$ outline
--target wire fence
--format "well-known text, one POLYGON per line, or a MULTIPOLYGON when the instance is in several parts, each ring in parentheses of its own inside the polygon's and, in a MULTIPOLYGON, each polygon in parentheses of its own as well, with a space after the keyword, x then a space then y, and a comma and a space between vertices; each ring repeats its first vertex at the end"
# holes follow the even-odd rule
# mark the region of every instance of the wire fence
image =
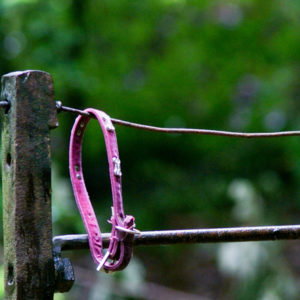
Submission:
MULTIPOLYGON (((177 230, 161 231, 144 231, 134 237, 134 245, 154 245, 188 243, 204 243, 227 242, 259 241, 274 240, 281 240, 300 239, 300 225, 287 225, 283 226, 266 226, 244 227, 206 229, 177 230)), ((117 119, 111 118, 112 122, 119 125, 143 130, 166 133, 179 133, 190 134, 209 135, 230 137, 243 138, 269 138, 276 137, 299 136, 300 131, 291 131, 269 132, 251 133, 224 131, 205 129, 175 128, 165 128, 135 123, 117 119)), ((58 236, 54 238, 54 244, 60 245, 62 250, 81 249, 88 247, 87 235, 66 235, 64 236, 58 236)), ((66 112, 86 116, 92 118, 96 118, 83 110, 65 106, 60 101, 56 101, 56 107, 59 112, 66 112)), ((8 101, 0 101, 0 107, 5 108, 8 112, 10 105, 8 101)), ((108 244, 110 236, 107 232, 103 237, 104 247, 108 244)))
MULTIPOLYGON (((290 131, 268 132, 256 132, 252 133, 242 132, 238 132, 219 130, 204 129, 186 128, 167 128, 148 125, 131 122, 114 118, 111 119, 113 123, 119 125, 139 129, 149 131, 165 133, 188 134, 209 135, 230 137, 241 138, 247 138, 245 139, 254 138, 270 138, 279 137, 296 136, 300 136, 300 130, 290 131)), ((62 105, 62 101, 56 101, 56 105, 58 112, 68 112, 74 114, 95 118, 94 116, 82 110, 62 105)), ((8 101, 0 101, 0 107, 6 108, 7 111, 10 105, 8 101)))
MULTIPOLYGON (((182 133, 189 134, 210 135, 231 137, 246 138, 268 138, 277 137, 296 136, 300 136, 300 131, 289 131, 271 132, 251 133, 237 132, 218 130, 203 129, 183 128, 166 128, 160 127, 141 124, 122 120, 113 118, 111 118, 112 122, 116 124, 128 127, 144 130, 157 132, 168 133, 182 133)), ((63 106, 61 102, 57 100, 57 107, 58 111, 67 112, 74 113, 72 114, 77 114, 94 118, 94 117, 85 111, 65 106, 63 106)))

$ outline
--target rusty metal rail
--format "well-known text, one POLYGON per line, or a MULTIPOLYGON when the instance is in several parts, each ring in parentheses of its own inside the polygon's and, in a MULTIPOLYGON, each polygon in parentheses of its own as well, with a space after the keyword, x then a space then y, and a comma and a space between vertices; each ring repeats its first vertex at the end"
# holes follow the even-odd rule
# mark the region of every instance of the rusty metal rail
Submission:
MULTIPOLYGON (((289 240, 300 239, 300 225, 287 225, 283 226, 268 226, 246 227, 221 228, 207 229, 174 230, 160 231, 143 231, 140 235, 136 235, 133 242, 135 246, 150 245, 184 244, 187 243, 208 243, 231 242, 263 241, 278 240, 289 240)), ((66 250, 89 249, 87 234, 79 234, 77 235, 63 235, 54 237, 53 241, 54 247, 57 251, 66 250)), ((110 235, 109 233, 103 233, 102 238, 104 247, 108 246, 110 235)))

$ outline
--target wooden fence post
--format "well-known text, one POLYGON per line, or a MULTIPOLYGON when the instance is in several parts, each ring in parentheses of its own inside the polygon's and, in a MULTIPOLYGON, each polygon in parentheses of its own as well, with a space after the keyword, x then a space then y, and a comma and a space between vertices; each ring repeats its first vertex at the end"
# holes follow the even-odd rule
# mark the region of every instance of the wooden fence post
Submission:
POLYGON ((4 241, 4 263, 5 299, 37 299, 42 300, 53 299, 54 287, 54 269, 52 251, 51 189, 50 129, 57 126, 57 114, 55 103, 52 79, 49 74, 41 71, 24 71, 6 74, 2 78, 1 100, 9 100, 10 108, 6 111, 1 109, 2 129, 2 165, 4 241))

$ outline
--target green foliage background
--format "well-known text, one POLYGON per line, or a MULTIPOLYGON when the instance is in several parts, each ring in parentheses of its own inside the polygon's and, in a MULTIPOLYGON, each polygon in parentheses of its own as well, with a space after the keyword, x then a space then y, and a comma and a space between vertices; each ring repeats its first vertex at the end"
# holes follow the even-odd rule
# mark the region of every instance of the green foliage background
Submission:
MULTIPOLYGON (((270 131, 299 129, 300 60, 300 2, 296 0, 239 0, 233 1, 145 0, 103 1, 55 0, 3 0, 0 4, 0 74, 16 70, 37 69, 47 71, 53 76, 57 98, 66 105, 78 108, 96 107, 116 118, 159 126, 204 128, 243 131, 270 131)), ((242 140, 230 138, 152 133, 116 126, 122 163, 125 211, 135 216, 139 230, 149 230, 250 225, 291 224, 298 222, 300 206, 300 143, 297 137, 272 139, 242 140)), ((135 259, 126 272, 115 276, 96 275, 88 252, 69 253, 76 266, 77 281, 72 291, 59 299, 85 299, 150 299, 149 282, 156 282, 150 290, 158 293, 155 299, 162 299, 161 285, 172 288, 172 298, 182 299, 178 291, 186 291, 185 299, 194 296, 202 299, 298 299, 299 289, 296 283, 300 280, 299 242, 259 243, 136 248, 135 259)), ((68 178, 68 140, 74 116, 62 113, 59 117, 60 127, 53 132, 53 218, 55 234, 82 233, 84 229, 73 199, 68 178)), ((87 132, 84 147, 84 169, 90 195, 97 210, 101 227, 110 230, 105 221, 109 216, 111 200, 105 153, 101 134, 97 124, 90 124, 87 132)))

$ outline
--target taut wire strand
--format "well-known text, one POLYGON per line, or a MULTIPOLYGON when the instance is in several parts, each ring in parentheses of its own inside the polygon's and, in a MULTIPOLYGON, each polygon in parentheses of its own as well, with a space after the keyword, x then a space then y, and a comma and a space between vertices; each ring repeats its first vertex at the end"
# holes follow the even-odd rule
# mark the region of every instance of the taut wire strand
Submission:
MULTIPOLYGON (((246 138, 267 138, 276 137, 295 136, 300 136, 300 131, 291 131, 271 132, 251 133, 237 132, 203 129, 178 128, 166 128, 147 125, 135 123, 113 118, 110 118, 114 124, 150 131, 166 133, 180 133, 193 134, 210 135, 231 137, 246 138)), ((58 111, 61 111, 88 116, 94 118, 90 114, 78 109, 73 108, 64 106, 58 101, 57 103, 58 111)))
MULTIPOLYGON (((179 134, 183 133, 190 134, 209 135, 230 137, 247 138, 266 138, 279 137, 296 136, 300 136, 300 130, 294 131, 266 132, 252 133, 241 132, 237 132, 218 130, 203 129, 183 128, 166 128, 160 127, 141 124, 122 120, 113 118, 111 118, 113 123, 119 125, 144 130, 156 132, 169 133, 175 133, 179 134)), ((56 105, 58 112, 68 112, 94 118, 94 117, 85 111, 74 108, 63 106, 61 102, 57 100, 56 105)), ((8 109, 9 105, 9 101, 0 101, 0 107, 8 109)))

